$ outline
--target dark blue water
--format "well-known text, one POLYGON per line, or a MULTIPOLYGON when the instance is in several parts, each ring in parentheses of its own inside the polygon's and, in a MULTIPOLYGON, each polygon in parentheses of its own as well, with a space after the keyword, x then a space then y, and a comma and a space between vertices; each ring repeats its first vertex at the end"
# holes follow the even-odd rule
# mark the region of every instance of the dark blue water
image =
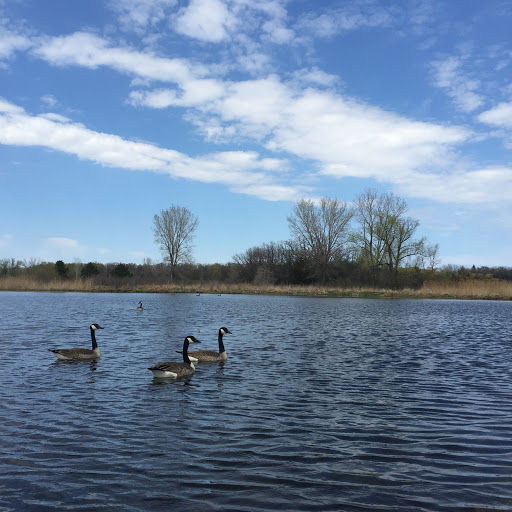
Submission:
POLYGON ((0 511, 82 510, 87 511, 416 511, 512 511, 512 302, 326 299, 257 296, 0 293, 1 320, 0 343, 0 511), (178 360, 184 336, 194 333, 203 343, 200 348, 217 349, 217 329, 225 324, 234 334, 225 336, 228 362, 198 365, 196 373, 186 381, 155 381, 147 367, 159 361, 178 360), (96 335, 103 356, 96 362, 58 363, 47 348, 90 347, 89 324, 96 321, 105 328, 96 335), (138 300, 144 300, 145 311, 135 312, 138 300))

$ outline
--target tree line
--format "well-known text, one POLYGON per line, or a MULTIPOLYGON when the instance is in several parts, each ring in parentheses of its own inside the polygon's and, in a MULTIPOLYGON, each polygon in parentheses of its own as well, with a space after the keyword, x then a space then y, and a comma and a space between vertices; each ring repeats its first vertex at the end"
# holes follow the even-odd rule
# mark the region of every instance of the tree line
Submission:
POLYGON ((302 199, 295 203, 287 219, 291 237, 284 241, 264 243, 234 255, 231 262, 223 264, 197 264, 192 261, 194 235, 199 223, 198 218, 185 207, 174 205, 154 216, 153 234, 163 254, 163 262, 155 263, 148 258, 140 265, 129 263, 64 262, 60 260, 54 263, 32 260, 28 262, 9 259, 0 260, 0 276, 26 275, 39 280, 80 278, 93 279, 98 285, 114 285, 122 281, 132 284, 165 284, 172 281, 188 284, 196 282, 275 284, 312 284, 346 286, 365 286, 385 288, 419 288, 425 280, 457 281, 471 279, 499 279, 512 280, 512 268, 466 267, 451 265, 440 267, 439 245, 429 243, 426 238, 417 236, 419 221, 408 216, 406 201, 391 193, 381 194, 371 188, 358 196, 351 205, 334 198, 321 198, 318 202, 302 199))
MULTIPOLYGON (((184 284, 212 282, 234 284, 243 283, 266 284, 311 284, 315 282, 308 278, 308 273, 303 261, 298 261, 291 257, 288 242, 270 243, 249 249, 243 253, 243 260, 221 264, 209 264, 183 263, 176 266, 175 273, 175 281, 184 284)), ((166 284, 170 282, 168 265, 163 262, 155 263, 148 258, 142 264, 126 263, 71 262, 67 263, 47 262, 34 260, 26 261, 8 258, 0 260, 0 278, 12 276, 24 276, 43 282, 47 282, 57 279, 93 279, 96 284, 110 286, 126 283, 135 286, 145 284, 166 284)), ((418 288, 427 280, 456 282, 460 281, 497 279, 512 281, 512 267, 469 267, 453 265, 446 265, 436 269, 412 267, 400 268, 399 279, 401 287, 418 288)), ((367 275, 367 269, 362 268, 355 262, 343 262, 332 269, 334 279, 329 284, 344 286, 370 286, 374 276, 367 275)))
MULTIPOLYGON (((234 284, 244 283, 265 284, 313 284, 315 281, 308 277, 308 269, 304 262, 293 257, 293 249, 288 242, 269 243, 250 249, 235 257, 236 261, 223 264, 180 263, 175 270, 175 281, 184 284, 212 282, 234 284)), ((115 286, 119 284, 141 285, 166 284, 170 281, 168 264, 163 262, 155 263, 148 258, 142 264, 126 263, 71 262, 67 263, 47 262, 34 260, 26 261, 7 258, 0 260, 0 278, 12 276, 24 276, 43 282, 47 282, 57 279, 93 279, 97 285, 115 286)), ((453 265, 446 265, 433 270, 429 268, 407 267, 399 269, 399 282, 402 288, 419 288, 426 280, 458 282, 457 281, 498 279, 512 281, 512 267, 469 267, 453 265)), ((371 286, 374 276, 367 273, 367 269, 359 266, 356 261, 340 262, 332 268, 333 279, 328 284, 351 287, 364 286, 371 286)))

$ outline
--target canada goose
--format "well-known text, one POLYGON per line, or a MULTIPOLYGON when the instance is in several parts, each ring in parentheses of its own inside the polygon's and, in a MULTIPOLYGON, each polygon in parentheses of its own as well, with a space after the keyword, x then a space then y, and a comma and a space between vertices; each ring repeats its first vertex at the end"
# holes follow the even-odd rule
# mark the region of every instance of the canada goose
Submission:
POLYGON ((139 301, 139 306, 137 306, 136 310, 139 311, 143 311, 143 308, 144 310, 142 303, 143 305, 142 301, 139 301))
MULTIPOLYGON (((198 362, 202 362, 227 361, 227 355, 224 347, 223 340, 223 335, 227 333, 232 334, 227 327, 221 327, 218 332, 219 353, 212 350, 204 350, 192 351, 188 352, 188 357, 193 363, 198 362)), ((176 351, 180 353, 180 351, 176 351)))
POLYGON ((97 344, 95 334, 95 330, 104 328, 99 325, 100 324, 94 323, 90 325, 91 338, 92 342, 92 349, 81 348, 59 349, 47 349, 54 353, 59 360, 86 360, 95 359, 100 357, 100 351, 97 344))
POLYGON ((202 343, 193 336, 187 336, 184 341, 183 348, 183 363, 175 362, 164 362, 158 363, 149 368, 147 368, 153 372, 153 376, 157 378, 173 378, 191 375, 195 372, 195 368, 188 356, 188 349, 189 343, 202 343))

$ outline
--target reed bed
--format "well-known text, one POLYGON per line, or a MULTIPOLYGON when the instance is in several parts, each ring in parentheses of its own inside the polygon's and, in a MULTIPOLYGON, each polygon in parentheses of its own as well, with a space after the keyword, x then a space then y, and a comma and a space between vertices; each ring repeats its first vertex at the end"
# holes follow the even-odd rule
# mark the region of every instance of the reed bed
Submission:
POLYGON ((108 287, 95 284, 92 279, 57 280, 43 281, 26 276, 15 277, 9 276, 0 278, 0 291, 30 291, 53 292, 104 292, 113 291, 108 287))
POLYGON ((512 282, 508 281, 492 279, 493 280, 468 280, 456 282, 438 282, 430 281, 424 283, 420 291, 421 295, 425 297, 446 298, 473 299, 500 300, 512 300, 512 282))
POLYGON ((0 278, 0 291, 76 292, 106 292, 145 293, 184 293, 207 294, 240 294, 281 295, 319 297, 385 298, 479 299, 494 300, 512 300, 512 282, 497 280, 470 280, 458 282, 443 282, 431 281, 424 283, 421 289, 417 290, 408 289, 396 290, 366 287, 341 287, 335 286, 301 285, 232 284, 213 282, 185 284, 168 283, 164 284, 141 284, 137 285, 126 281, 108 285, 95 284, 94 279, 78 279, 42 281, 26 276, 0 278))
MULTIPOLYGON (((404 295, 405 291, 401 291, 372 288, 345 288, 314 285, 277 285, 240 283, 234 284, 211 282, 184 284, 173 283, 159 284, 143 284, 135 285, 128 282, 122 282, 111 285, 99 285, 94 283, 94 279, 54 280, 45 282, 25 276, 0 278, 0 291, 30 291, 53 292, 85 292, 168 293, 223 294, 289 295, 294 296, 325 297, 398 297, 404 295)), ((414 293, 411 289, 406 294, 414 293)))

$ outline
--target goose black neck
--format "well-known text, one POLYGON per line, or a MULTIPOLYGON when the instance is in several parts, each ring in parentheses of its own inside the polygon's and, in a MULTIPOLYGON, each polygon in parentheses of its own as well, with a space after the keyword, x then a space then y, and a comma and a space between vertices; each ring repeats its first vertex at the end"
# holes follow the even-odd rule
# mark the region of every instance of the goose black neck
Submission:
POLYGON ((98 347, 95 336, 95 331, 91 326, 90 330, 91 332, 92 348, 93 350, 97 348, 99 348, 98 347))
POLYGON ((221 353, 225 352, 225 350, 223 342, 223 336, 222 329, 219 329, 218 336, 219 353, 221 353))
POLYGON ((189 343, 188 339, 186 339, 184 340, 183 349, 183 361, 188 364, 189 364, 190 366, 191 362, 188 356, 188 349, 189 343))

